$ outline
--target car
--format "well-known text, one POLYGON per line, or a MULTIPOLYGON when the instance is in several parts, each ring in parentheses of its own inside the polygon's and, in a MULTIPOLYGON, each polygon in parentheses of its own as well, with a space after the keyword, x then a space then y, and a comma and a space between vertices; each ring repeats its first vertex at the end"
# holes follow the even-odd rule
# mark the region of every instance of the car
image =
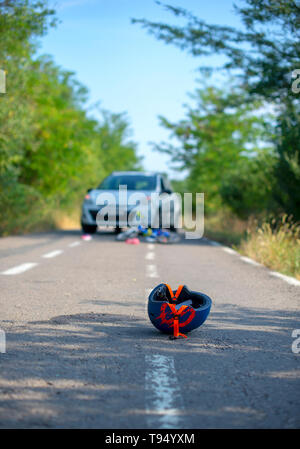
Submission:
POLYGON ((117 171, 112 173, 102 181, 98 187, 94 189, 88 189, 82 205, 81 225, 83 233, 94 234, 97 230, 98 226, 112 226, 117 234, 124 227, 132 226, 132 216, 135 220, 135 225, 139 224, 144 227, 159 228, 163 227, 174 230, 181 215, 181 203, 178 198, 178 195, 173 192, 171 185, 166 175, 154 172, 128 171, 117 171))

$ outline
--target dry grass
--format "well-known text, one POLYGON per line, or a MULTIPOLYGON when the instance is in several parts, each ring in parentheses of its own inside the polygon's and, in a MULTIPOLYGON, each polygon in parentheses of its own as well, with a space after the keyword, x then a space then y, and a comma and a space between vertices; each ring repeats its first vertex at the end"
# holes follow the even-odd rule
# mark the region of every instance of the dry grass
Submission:
POLYGON ((72 230, 79 229, 80 227, 80 211, 75 210, 77 211, 71 213, 63 212, 58 212, 56 213, 54 218, 55 226, 57 229, 68 230, 72 230))
POLYGON ((300 225, 293 223, 285 214, 279 223, 275 225, 275 221, 268 223, 264 223, 259 227, 248 229, 248 234, 246 240, 243 240, 237 248, 240 252, 247 256, 272 269, 294 277, 300 280, 300 225))
POLYGON ((295 224, 287 215, 283 215, 280 220, 268 222, 259 221, 263 223, 258 225, 258 220, 252 218, 247 221, 240 220, 234 216, 228 211, 223 210, 212 216, 205 218, 205 236, 212 239, 233 247, 239 252, 266 266, 271 269, 296 278, 300 281, 300 228, 299 224, 295 224))

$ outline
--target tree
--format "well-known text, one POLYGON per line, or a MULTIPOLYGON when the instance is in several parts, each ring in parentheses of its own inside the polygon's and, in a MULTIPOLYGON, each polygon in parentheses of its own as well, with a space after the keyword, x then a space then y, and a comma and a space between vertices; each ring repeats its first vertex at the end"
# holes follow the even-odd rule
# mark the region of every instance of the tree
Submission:
POLYGON ((32 64, 31 59, 36 47, 35 39, 46 33, 47 29, 55 24, 54 11, 47 8, 45 1, 15 0, 2 0, 0 4, 0 69, 7 71, 7 93, 0 96, 0 176, 9 169, 11 174, 16 171, 16 163, 22 156, 22 146, 31 133, 30 122, 32 118, 30 105, 31 101, 28 95, 27 86, 28 81, 31 76, 32 64))
POLYGON ((85 108, 88 93, 86 88, 74 78, 74 74, 58 67, 50 57, 36 57, 35 50, 38 37, 43 35, 53 23, 54 12, 48 9, 45 1, 15 0, 0 1, 0 32, 3 37, 0 41, 0 68, 7 70, 7 93, 0 96, 0 235, 50 227, 54 224, 54 217, 57 211, 69 211, 79 207, 87 187, 96 186, 113 169, 128 169, 139 168, 140 161, 136 153, 136 144, 129 139, 129 120, 122 114, 114 114, 102 111, 100 119, 92 118, 85 108))
POLYGON ((226 61, 223 68, 234 72, 251 97, 262 99, 270 103, 276 112, 276 147, 278 156, 277 163, 274 168, 274 176, 276 180, 274 191, 274 197, 281 209, 293 214, 296 219, 300 219, 300 196, 299 181, 300 153, 299 124, 300 116, 299 95, 291 90, 292 81, 291 76, 293 70, 300 67, 300 4, 295 0, 245 0, 244 6, 235 6, 236 13, 240 15, 243 25, 243 29, 236 29, 232 27, 208 24, 196 17, 185 9, 164 5, 167 10, 186 21, 185 25, 179 26, 134 19, 133 22, 139 23, 158 38, 169 44, 173 44, 197 57, 213 54, 222 54, 226 56, 226 61))
MULTIPOLYGON (((260 148, 262 138, 266 136, 266 116, 262 117, 255 113, 261 105, 258 101, 251 103, 245 99, 247 94, 239 88, 229 87, 225 90, 218 89, 213 87, 202 87, 192 96, 197 105, 187 107, 186 118, 176 123, 172 123, 162 116, 160 120, 162 125, 171 131, 171 136, 179 142, 179 146, 172 143, 162 143, 155 146, 156 150, 170 155, 172 162, 175 162, 180 169, 189 171, 184 187, 190 192, 204 192, 206 196, 206 212, 214 211, 222 205, 225 200, 230 204, 230 195, 221 195, 221 187, 224 191, 224 179, 230 180, 236 172, 238 167, 254 166, 252 161, 262 152, 260 148)), ((266 199, 256 196, 255 208, 260 210, 266 199)), ((263 149, 264 153, 271 153, 271 147, 263 149)), ((254 188, 249 184, 248 191, 254 188)), ((239 206, 235 205, 235 210, 239 206)))
POLYGON ((241 219, 246 219, 250 216, 253 216, 265 218, 267 213, 273 211, 273 201, 272 194, 274 187, 274 179, 273 174, 274 166, 276 162, 276 158, 270 149, 261 149, 255 157, 246 158, 244 157, 240 159, 232 170, 224 174, 220 187, 220 195, 223 202, 241 219))

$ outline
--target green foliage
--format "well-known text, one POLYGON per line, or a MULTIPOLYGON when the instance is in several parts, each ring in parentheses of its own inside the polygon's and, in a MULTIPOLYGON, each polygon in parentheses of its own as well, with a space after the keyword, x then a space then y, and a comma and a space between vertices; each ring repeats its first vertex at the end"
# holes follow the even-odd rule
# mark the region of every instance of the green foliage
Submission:
POLYGON ((285 274, 296 277, 300 281, 300 227, 295 223, 286 215, 274 219, 270 222, 266 222, 252 227, 247 233, 247 238, 243 240, 239 248, 241 253, 256 260, 273 270, 279 271, 285 274))
POLYGON ((277 120, 276 133, 277 141, 278 161, 275 167, 274 173, 276 181, 274 188, 274 197, 279 205, 281 211, 293 216, 296 220, 300 221, 300 103, 292 102, 287 105, 286 111, 281 113, 277 120))
POLYGON ((274 167, 277 161, 272 152, 268 150, 264 150, 254 157, 247 158, 243 157, 239 160, 233 170, 225 173, 220 188, 220 195, 224 203, 241 219, 246 219, 250 216, 260 216, 262 212, 267 213, 271 211, 274 207, 273 202, 272 193, 274 189, 274 179, 273 175, 274 167))
POLYGON ((238 69, 244 81, 252 93, 257 93, 265 98, 277 100, 280 105, 283 97, 290 97, 291 82, 288 76, 294 68, 298 67, 300 56, 299 38, 300 34, 300 8, 295 0, 284 0, 280 1, 268 0, 245 0, 245 7, 235 6, 235 11, 240 16, 244 26, 242 31, 229 26, 211 25, 182 8, 173 7, 168 5, 162 5, 168 10, 174 14, 186 20, 186 25, 178 26, 148 21, 144 19, 140 20, 133 19, 133 23, 139 23, 151 33, 168 44, 172 43, 180 48, 188 51, 195 57, 212 54, 223 54, 228 58, 224 67, 230 69, 238 69))
POLYGON ((125 166, 127 170, 141 169, 140 162, 138 159, 135 152, 137 148, 137 144, 129 139, 131 135, 128 125, 128 120, 125 113, 116 114, 112 114, 107 111, 102 111, 102 120, 101 125, 98 130, 100 138, 100 145, 102 153, 104 156, 104 168, 108 173, 114 170, 122 170, 125 166))
POLYGON ((186 118, 177 123, 171 123, 165 118, 161 117, 161 124, 171 131, 172 135, 179 142, 179 146, 163 143, 156 146, 156 150, 169 154, 171 158, 180 168, 188 171, 188 175, 184 186, 187 192, 205 192, 206 212, 212 212, 226 203, 236 212, 241 215, 250 214, 253 210, 265 207, 269 193, 269 183, 265 183, 265 188, 261 189, 259 185, 264 175, 270 171, 271 163, 270 149, 260 149, 261 139, 266 136, 266 130, 270 117, 265 113, 258 114, 257 110, 262 106, 259 102, 249 102, 244 91, 238 88, 230 87, 225 90, 209 87, 205 87, 197 90, 193 97, 196 102, 196 107, 187 107, 186 118), (247 179, 247 174, 251 170, 251 178, 247 179), (258 170, 264 166, 264 174, 258 170), (244 204, 246 194, 247 200, 244 204))
POLYGON ((84 109, 87 93, 86 88, 76 81, 72 73, 62 70, 48 57, 35 58, 36 37, 42 35, 53 22, 53 11, 47 10, 45 1, 33 2, 26 0, 0 2, 0 33, 5 37, 0 42, 0 67, 7 71, 7 93, 0 96, 0 234, 15 232, 22 232, 47 226, 53 226, 55 213, 60 210, 69 210, 80 205, 85 189, 97 185, 112 169, 128 169, 139 168, 140 163, 136 153, 136 144, 128 139, 129 122, 124 114, 112 114, 103 110, 99 120, 90 117, 84 109))
MULTIPOLYGON (((251 98, 263 100, 271 105, 276 114, 274 130, 277 157, 273 173, 274 181, 272 194, 274 211, 285 211, 289 214, 293 214, 295 219, 300 219, 300 195, 299 182, 300 160, 300 117, 299 94, 292 92, 292 83, 291 74, 294 69, 299 68, 300 58, 300 4, 294 0, 245 0, 243 5, 235 6, 236 13, 240 16, 243 25, 242 29, 236 29, 232 27, 208 24, 183 8, 179 8, 167 5, 162 5, 176 16, 186 22, 181 26, 135 19, 132 22, 139 23, 151 33, 168 44, 173 44, 197 57, 215 54, 225 55, 226 61, 223 68, 236 75, 239 85, 241 84, 251 98)), ((226 192, 226 199, 230 196, 226 192)))
POLYGON ((0 65, 5 64, 12 60, 22 65, 22 58, 26 58, 33 53, 36 45, 35 37, 45 34, 50 26, 56 25, 55 13, 53 9, 49 9, 45 0, 38 1, 28 0, 0 0, 0 33, 1 37, 0 44, 0 65))

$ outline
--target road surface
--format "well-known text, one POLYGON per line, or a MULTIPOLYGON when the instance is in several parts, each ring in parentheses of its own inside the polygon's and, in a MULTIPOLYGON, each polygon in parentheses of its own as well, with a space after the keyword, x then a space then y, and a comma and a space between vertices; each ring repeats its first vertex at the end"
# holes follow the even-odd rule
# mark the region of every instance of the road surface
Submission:
POLYGON ((0 239, 0 300, 2 347, 0 358, 0 426, 4 428, 80 428, 131 429, 270 428, 298 428, 300 423, 300 356, 295 335, 300 328, 299 309, 300 286, 274 276, 267 268, 253 264, 227 248, 203 240, 184 240, 174 245, 152 244, 129 245, 115 240, 115 236, 107 232, 98 233, 91 241, 82 241, 80 231, 61 231, 0 239), (189 334, 189 338, 173 341, 156 330, 148 320, 146 308, 148 292, 160 282, 168 282, 174 289, 182 282, 193 290, 203 291, 212 298, 213 304, 210 315, 203 326, 189 334))

